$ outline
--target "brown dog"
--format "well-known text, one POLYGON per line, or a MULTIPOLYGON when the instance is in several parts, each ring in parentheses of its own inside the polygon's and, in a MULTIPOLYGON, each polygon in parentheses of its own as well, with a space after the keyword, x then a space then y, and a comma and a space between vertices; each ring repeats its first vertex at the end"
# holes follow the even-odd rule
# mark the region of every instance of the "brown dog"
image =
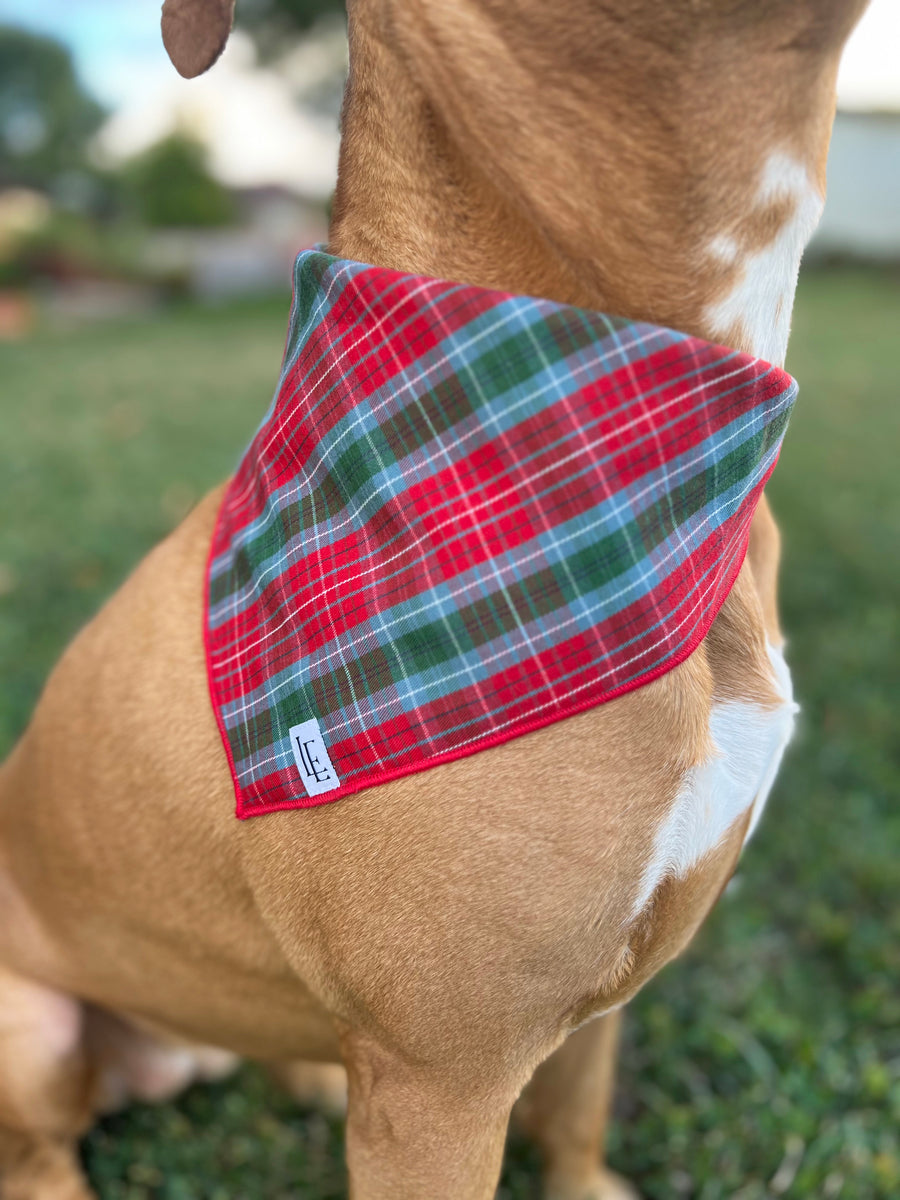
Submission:
MULTIPOLYGON (((740 768, 752 738, 770 738, 775 762, 789 726, 789 685, 779 659, 775 598, 777 534, 765 504, 757 511, 747 563, 705 642, 684 664, 641 690, 492 750, 318 809, 236 822, 231 781, 208 700, 201 637, 202 577, 218 495, 212 495, 146 560, 64 655, 0 780, 0 1172, 5 1200, 74 1200, 91 1195, 76 1166, 74 1143, 97 1109, 131 1095, 165 1096, 196 1074, 227 1068, 233 1053, 277 1063, 344 1064, 349 1081, 347 1152, 354 1200, 487 1200, 494 1192, 510 1110, 522 1091, 521 1115, 545 1154, 547 1195, 565 1200, 612 1200, 631 1191, 600 1165, 616 1035, 616 1010, 692 936, 728 880, 761 794, 714 840, 696 819, 673 833, 672 813, 694 803, 697 772, 740 768)), ((566 301, 666 324, 782 361, 799 255, 821 207, 838 56, 864 0, 699 0, 538 3, 534 0, 354 0, 350 8, 351 65, 331 248, 344 257, 566 301)), ((166 45, 185 74, 205 68, 221 49, 231 20, 229 0, 166 0, 166 45)), ((299 1091, 335 1090, 334 1068, 287 1066, 299 1091)))

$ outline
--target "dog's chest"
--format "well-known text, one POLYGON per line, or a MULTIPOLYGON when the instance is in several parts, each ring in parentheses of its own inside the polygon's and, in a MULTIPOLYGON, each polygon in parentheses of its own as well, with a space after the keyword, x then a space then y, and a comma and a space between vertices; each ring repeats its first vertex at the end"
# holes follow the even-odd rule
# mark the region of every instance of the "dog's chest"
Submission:
POLYGON ((683 878, 717 847, 735 822, 749 813, 745 842, 757 826, 784 753, 792 735, 797 707, 794 701, 790 674, 780 647, 768 646, 775 690, 781 701, 770 707, 744 700, 713 704, 709 727, 711 753, 705 760, 687 772, 673 803, 655 831, 651 858, 645 867, 633 907, 633 914, 641 912, 660 883, 668 877, 683 878))

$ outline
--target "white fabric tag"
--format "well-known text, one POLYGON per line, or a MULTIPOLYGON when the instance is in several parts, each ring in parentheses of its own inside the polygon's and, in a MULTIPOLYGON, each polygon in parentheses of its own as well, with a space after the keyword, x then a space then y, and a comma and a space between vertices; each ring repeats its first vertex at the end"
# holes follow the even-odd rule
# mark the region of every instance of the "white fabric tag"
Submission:
POLYGON ((289 733, 294 759, 308 796, 317 796, 336 789, 341 784, 333 767, 316 719, 311 719, 290 728, 289 733))

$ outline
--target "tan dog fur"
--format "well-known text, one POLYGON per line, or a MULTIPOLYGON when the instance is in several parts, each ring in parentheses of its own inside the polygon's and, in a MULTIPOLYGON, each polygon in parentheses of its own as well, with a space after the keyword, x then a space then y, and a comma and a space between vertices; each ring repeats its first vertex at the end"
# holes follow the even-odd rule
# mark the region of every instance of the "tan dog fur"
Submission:
MULTIPOLYGON (((758 510, 747 564, 707 639, 685 664, 643 689, 508 744, 324 807, 236 822, 232 786, 207 695, 201 636, 202 575, 219 493, 212 494, 146 560, 61 658, 22 740, 0 772, 0 1174, 4 1200, 82 1200, 90 1194, 75 1164, 74 1144, 96 1110, 133 1093, 164 1096, 198 1072, 226 1069, 228 1056, 155 1052, 155 1039, 206 1044, 281 1065, 303 1093, 341 1091, 335 1076, 293 1062, 344 1063, 349 1079, 347 1150, 353 1200, 487 1200, 494 1192, 510 1110, 525 1086, 519 1113, 545 1152, 547 1194, 559 1200, 613 1200, 631 1192, 600 1164, 614 1058, 616 1015, 582 1023, 623 1003, 690 939, 732 874, 750 814, 736 821, 720 844, 681 878, 667 877, 637 917, 631 910, 656 831, 689 768, 708 756, 710 706, 723 697, 777 703, 765 641, 779 639, 774 594, 778 536, 765 504, 758 510)), ((764 154, 788 147, 822 187, 837 60, 862 0, 677 0, 671 4, 516 0, 355 0, 350 7, 351 67, 331 250, 347 257, 589 305, 711 336, 707 312, 743 270, 705 249, 721 233, 746 255, 767 244, 791 217, 790 202, 753 203, 764 154)), ((203 0, 178 24, 179 0, 169 0, 167 44, 177 64, 200 70, 222 45, 215 30, 199 53, 192 22, 203 21, 203 0)), ((753 350, 739 321, 729 332, 733 345, 753 350)), ((209 0, 214 25, 229 5, 209 0)))

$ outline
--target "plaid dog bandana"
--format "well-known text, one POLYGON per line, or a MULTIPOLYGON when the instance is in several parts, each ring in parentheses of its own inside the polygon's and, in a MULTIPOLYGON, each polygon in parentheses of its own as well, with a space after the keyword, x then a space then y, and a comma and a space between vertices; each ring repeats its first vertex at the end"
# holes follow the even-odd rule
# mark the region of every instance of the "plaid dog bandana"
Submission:
POLYGON ((787 374, 765 362, 672 330, 536 299, 341 260, 315 249, 297 258, 289 332, 277 396, 225 493, 209 557, 206 641, 211 698, 235 782, 238 816, 317 805, 506 741, 645 684, 684 660, 703 639, 739 572, 757 500, 777 458, 797 386, 787 374))

